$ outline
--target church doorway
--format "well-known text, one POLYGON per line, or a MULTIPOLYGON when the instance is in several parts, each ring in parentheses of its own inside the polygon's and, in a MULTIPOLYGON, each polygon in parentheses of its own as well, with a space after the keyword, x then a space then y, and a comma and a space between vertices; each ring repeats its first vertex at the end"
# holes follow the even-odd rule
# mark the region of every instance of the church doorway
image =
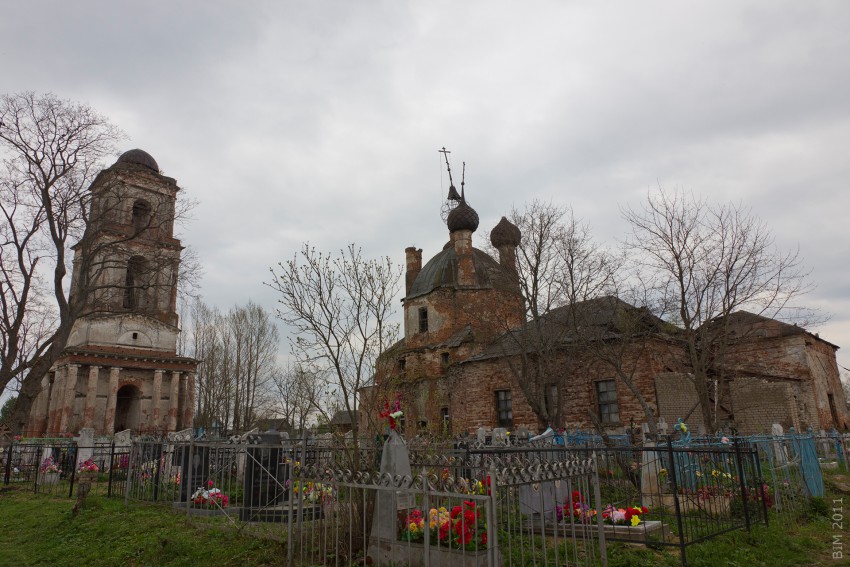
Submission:
POLYGON ((116 407, 115 424, 114 432, 119 432, 128 429, 138 429, 141 411, 140 404, 141 393, 137 387, 130 385, 125 385, 118 390, 116 407))

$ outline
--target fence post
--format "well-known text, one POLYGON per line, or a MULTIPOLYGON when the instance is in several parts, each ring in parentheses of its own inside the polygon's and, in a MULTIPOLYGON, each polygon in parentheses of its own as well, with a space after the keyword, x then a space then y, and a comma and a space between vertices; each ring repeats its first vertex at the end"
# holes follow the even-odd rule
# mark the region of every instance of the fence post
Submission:
POLYGON ((110 464, 108 476, 108 484, 107 497, 111 497, 113 477, 113 471, 115 463, 114 461, 115 451, 115 444, 114 439, 111 444, 110 455, 110 464))
POLYGON ((485 478, 485 490, 489 490, 490 502, 490 507, 491 520, 488 520, 488 532, 489 565, 497 565, 499 540, 498 539, 498 523, 499 517, 497 507, 498 477, 495 465, 492 464, 485 478), (489 483, 486 481, 489 477, 489 483))
MULTIPOLYGON (((194 437, 191 437, 188 449, 189 452, 187 461, 181 461, 182 462, 186 462, 188 470, 182 470, 181 484, 184 484, 184 480, 185 478, 186 494, 186 500, 185 505, 186 509, 185 516, 185 524, 190 525, 190 508, 193 503, 192 494, 188 491, 193 490, 193 484, 197 484, 194 473, 194 437)), ((186 449, 184 445, 184 450, 186 449)))
MULTIPOLYGON (((427 529, 430 519, 430 488, 428 484, 427 470, 422 466, 421 473, 423 481, 423 500, 424 520, 426 527, 424 530, 424 540, 423 551, 424 549, 423 564, 424 567, 430 567, 430 529, 427 529)), ((490 525, 489 506, 487 508, 488 531, 490 525)))
MULTIPOLYGON (((594 498, 597 510, 601 510, 601 494, 598 470, 598 460, 596 451, 593 451, 591 455, 593 466, 594 498)), ((597 514, 597 524, 600 546, 600 559, 603 567, 607 567, 607 544, 606 544, 601 512, 597 514)), ((571 508, 569 512, 571 517, 571 525, 573 525, 573 536, 574 534, 574 522, 572 518, 573 512, 572 491, 570 491, 570 504, 571 508)))
POLYGON ((740 448, 739 438, 736 436, 734 439, 735 459, 738 472, 740 489, 744 512, 745 525, 748 532, 750 532, 750 522, 747 498, 746 485, 740 448))
POLYGON ((67 461, 66 461, 69 465, 73 462, 73 466, 71 466, 71 476, 69 489, 68 498, 71 498, 73 494, 73 490, 75 482, 75 478, 77 466, 76 466, 79 448, 76 442, 73 443, 74 450, 74 454, 73 458, 70 458, 70 447, 67 457, 67 461))
POLYGON ((681 559, 683 567, 687 567, 686 546, 687 544, 684 532, 678 490, 678 484, 676 472, 676 464, 673 451, 672 443, 672 439, 669 435, 667 438, 667 446, 669 461, 668 465, 674 500, 674 506, 679 534, 681 559))
POLYGON ((6 462, 4 480, 4 485, 10 485, 10 480, 12 465, 12 460, 13 450, 15 442, 13 440, 8 447, 8 452, 6 462))
POLYGON ((763 479, 757 447, 751 447, 752 452, 751 454, 756 466, 757 475, 757 479, 759 483, 762 503, 762 508, 765 526, 769 528, 769 523, 767 506, 765 488, 766 485, 763 479))
POLYGON ((155 468, 154 479, 154 488, 153 501, 158 502, 160 483, 160 473, 163 455, 162 446, 161 442, 155 445, 157 448, 157 454, 155 468))
POLYGON ((291 567, 293 564, 294 547, 293 536, 293 497, 295 485, 293 478, 294 469, 293 462, 295 456, 293 451, 287 465, 288 469, 289 487, 287 493, 288 499, 287 522, 287 565, 291 567))
POLYGON ((128 506, 130 492, 133 486, 134 478, 133 480, 134 451, 142 442, 131 440, 128 453, 127 474, 125 485, 125 507, 128 506))

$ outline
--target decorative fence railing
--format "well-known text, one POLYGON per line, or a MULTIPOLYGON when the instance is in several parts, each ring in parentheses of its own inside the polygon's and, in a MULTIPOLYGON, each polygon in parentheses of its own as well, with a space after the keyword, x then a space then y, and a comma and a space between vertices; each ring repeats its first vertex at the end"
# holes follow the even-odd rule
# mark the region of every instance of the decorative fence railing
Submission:
POLYGON ((80 478, 84 476, 91 487, 90 493, 108 496, 124 495, 129 465, 129 448, 103 443, 90 446, 81 446, 72 440, 64 439, 39 439, 9 445, 4 452, 2 473, 5 484, 31 487, 35 492, 71 498, 75 496, 80 478), (89 471, 82 470, 83 464, 88 462, 89 471))
POLYGON ((405 444, 407 473, 380 474, 382 446, 372 438, 345 445, 286 439, 277 434, 259 434, 227 442, 181 441, 165 439, 135 440, 128 449, 105 444, 85 448, 65 439, 14 443, 4 453, 4 480, 57 496, 73 497, 77 488, 80 464, 89 459, 98 466, 93 492, 166 506, 196 524, 232 528, 286 541, 290 565, 345 565, 378 557, 372 564, 425 565, 593 565, 606 562, 606 541, 627 541, 678 549, 685 565, 689 546, 732 530, 767 522, 769 509, 786 515, 799 510, 814 496, 824 495, 815 437, 808 435, 737 438, 695 438, 685 447, 670 439, 656 445, 607 447, 558 445, 551 441, 493 446, 470 442, 431 442, 416 438, 405 444), (43 467, 49 458, 60 472, 53 476, 43 467))

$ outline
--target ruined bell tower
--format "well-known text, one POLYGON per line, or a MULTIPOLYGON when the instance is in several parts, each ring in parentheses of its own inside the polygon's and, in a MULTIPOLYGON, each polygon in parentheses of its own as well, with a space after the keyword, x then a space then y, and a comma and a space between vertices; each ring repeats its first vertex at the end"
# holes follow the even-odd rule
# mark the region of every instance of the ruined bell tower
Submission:
POLYGON ((139 432, 172 431, 192 426, 194 381, 197 360, 177 356, 178 318, 176 311, 177 284, 182 246, 173 233, 178 188, 176 181, 161 174, 157 162, 147 153, 136 148, 121 155, 114 165, 102 171, 91 185, 89 214, 85 236, 75 247, 70 297, 84 300, 83 314, 74 324, 63 354, 42 382, 42 390, 33 406, 28 429, 30 435, 59 434, 92 427, 100 435, 129 429, 139 432))

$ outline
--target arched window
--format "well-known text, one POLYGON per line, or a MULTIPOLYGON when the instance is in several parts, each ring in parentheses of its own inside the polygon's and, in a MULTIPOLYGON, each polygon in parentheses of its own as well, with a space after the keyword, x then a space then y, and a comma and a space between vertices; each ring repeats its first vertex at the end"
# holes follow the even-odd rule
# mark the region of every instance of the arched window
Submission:
POLYGON ((133 204, 132 213, 132 223, 135 232, 139 232, 149 227, 151 220, 151 212, 152 210, 150 204, 146 201, 142 200, 138 200, 133 204))
POLYGON ((143 307, 143 295, 147 264, 146 260, 140 256, 134 256, 129 260, 126 272, 123 307, 129 309, 138 309, 143 307))

